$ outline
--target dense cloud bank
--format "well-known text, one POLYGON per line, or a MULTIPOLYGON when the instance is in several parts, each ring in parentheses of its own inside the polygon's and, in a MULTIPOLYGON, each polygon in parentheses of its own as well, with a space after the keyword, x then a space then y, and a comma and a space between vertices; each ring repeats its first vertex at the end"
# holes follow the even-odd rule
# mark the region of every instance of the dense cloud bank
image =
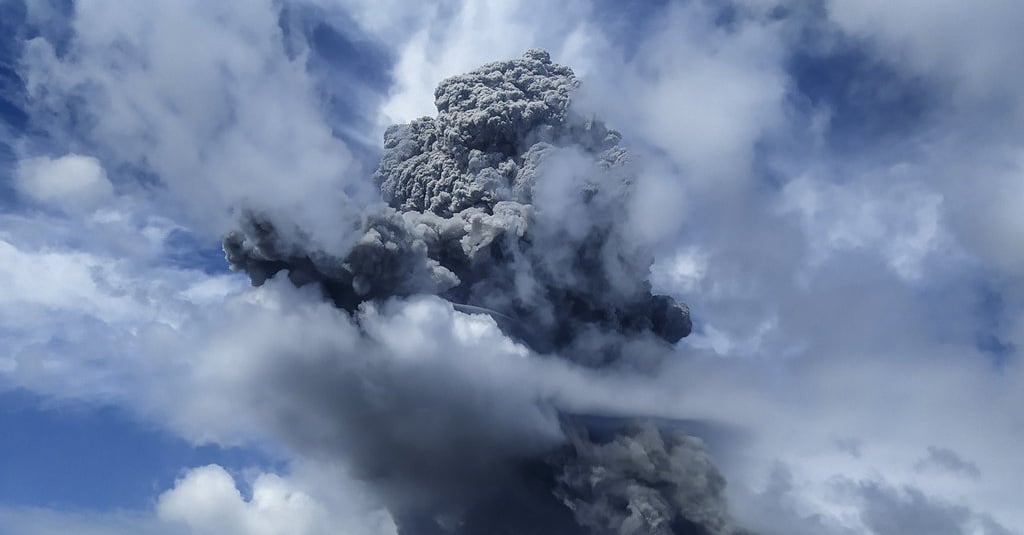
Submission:
POLYGON ((354 316, 338 324, 355 338, 318 366, 275 371, 304 408, 329 403, 322 410, 341 422, 337 437, 310 449, 324 431, 296 425, 284 433, 316 455, 343 455, 388 497, 401 533, 613 534, 734 533, 723 499, 724 482, 699 440, 628 419, 600 441, 591 440, 585 425, 560 418, 558 409, 537 396, 542 389, 530 384, 502 400, 502 388, 489 389, 487 380, 446 366, 440 356, 434 369, 418 371, 393 362, 402 353, 480 353, 476 367, 499 366, 493 359, 563 359, 590 367, 643 366, 642 360, 661 357, 691 329, 688 307, 665 295, 653 295, 648 278, 653 261, 650 248, 632 227, 628 207, 637 173, 617 133, 598 120, 575 113, 569 103, 579 83, 570 69, 552 62, 546 51, 530 50, 521 59, 492 63, 442 82, 434 93, 438 114, 387 129, 384 154, 374 178, 385 201, 363 211, 359 228, 338 230, 355 235, 351 249, 342 257, 312 247, 300 228, 281 230, 284 223, 254 211, 223 242, 228 262, 260 286, 282 271, 295 286, 318 285, 331 303, 354 316), (480 344, 482 333, 471 341, 437 324, 434 345, 411 349, 396 342, 424 327, 418 322, 432 315, 462 325, 467 314, 501 330, 492 344, 480 344), (387 300, 433 293, 455 304, 439 315, 429 300, 410 305, 387 300), (348 359, 341 374, 330 372, 332 358, 348 359))

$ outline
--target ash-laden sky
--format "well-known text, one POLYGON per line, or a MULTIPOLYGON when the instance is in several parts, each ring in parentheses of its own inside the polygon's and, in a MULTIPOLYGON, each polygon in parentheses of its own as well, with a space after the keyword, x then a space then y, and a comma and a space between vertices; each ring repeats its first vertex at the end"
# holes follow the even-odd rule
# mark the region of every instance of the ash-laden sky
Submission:
POLYGON ((1024 5, 1013 0, 950 1, 796 0, 569 2, 396 1, 0 0, 0 535, 89 534, 688 534, 1024 534, 1019 477, 1024 471, 1024 377, 1018 349, 1024 341, 1024 82, 1018 63, 1024 5))

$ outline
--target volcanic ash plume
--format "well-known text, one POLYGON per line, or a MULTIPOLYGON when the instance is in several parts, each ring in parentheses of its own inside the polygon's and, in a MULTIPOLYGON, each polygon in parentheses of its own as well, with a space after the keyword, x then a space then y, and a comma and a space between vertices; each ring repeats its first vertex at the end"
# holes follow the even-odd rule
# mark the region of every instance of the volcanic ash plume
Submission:
POLYGON ((570 96, 577 83, 571 69, 552 63, 545 51, 530 51, 521 59, 496 63, 442 82, 434 94, 439 115, 388 128, 385 137, 385 151, 375 178, 389 207, 367 212, 353 249, 343 258, 284 242, 272 223, 252 216, 241 231, 228 236, 224 246, 231 266, 248 271, 255 285, 284 269, 295 283, 320 282, 337 305, 350 311, 365 300, 421 293, 436 293, 455 303, 482 307, 531 327, 533 345, 543 350, 567 347, 580 332, 596 329, 631 334, 650 332, 672 343, 690 333, 688 308, 667 296, 652 296, 647 278, 653 258, 628 229, 626 208, 633 180, 626 150, 619 146, 619 133, 569 111, 570 96))
MULTIPOLYGON (((632 225, 628 208, 636 171, 617 131, 574 111, 570 104, 578 82, 570 68, 553 63, 546 52, 532 49, 519 59, 488 64, 472 72, 443 81, 434 92, 438 115, 390 127, 385 134, 385 149, 374 178, 385 202, 364 209, 360 228, 337 230, 351 235, 351 248, 342 256, 318 248, 299 230, 255 212, 245 215, 240 229, 224 238, 224 249, 232 268, 246 271, 255 286, 283 271, 296 286, 318 283, 329 300, 358 319, 382 301, 422 294, 438 295, 466 314, 488 313, 506 335, 537 353, 612 372, 629 361, 628 346, 660 347, 662 352, 691 331, 689 310, 670 296, 652 294, 648 276, 654 258, 632 225)), ((394 512, 402 534, 452 533, 521 534, 562 533, 624 534, 732 533, 721 497, 724 484, 698 440, 642 423, 629 424, 601 440, 591 440, 581 418, 562 415, 562 445, 525 448, 468 440, 475 447, 500 449, 509 453, 477 452, 494 469, 492 483, 481 490, 399 506, 394 512)), ((393 395, 396 415, 404 404, 424 404, 395 380, 393 395)), ((417 451, 416 435, 387 443, 390 456, 417 451)), ((445 474, 436 473, 403 482, 403 470, 390 470, 398 485, 427 486, 445 474)), ((478 435, 493 435, 500 421, 479 424, 478 435)), ((459 430, 461 448, 474 430, 459 430)), ((452 459, 437 459, 435 466, 451 466, 452 459)), ((373 454, 352 458, 357 466, 373 454)), ((406 460, 394 459, 393 467, 408 465, 406 460)), ((372 426, 358 432, 376 434, 372 426)), ((345 403, 360 403, 351 394, 345 403)))

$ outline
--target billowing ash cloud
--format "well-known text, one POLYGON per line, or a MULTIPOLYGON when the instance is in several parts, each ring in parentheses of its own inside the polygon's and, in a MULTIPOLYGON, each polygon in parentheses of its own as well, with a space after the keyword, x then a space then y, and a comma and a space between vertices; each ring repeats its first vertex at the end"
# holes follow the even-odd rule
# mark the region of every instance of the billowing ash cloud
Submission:
MULTIPOLYGON (((691 331, 688 308, 669 296, 652 294, 648 276, 653 260, 648 246, 634 233, 627 209, 636 173, 617 132, 572 110, 571 99, 578 82, 570 68, 553 63, 546 52, 531 49, 520 59, 493 63, 441 83, 434 94, 438 114, 387 129, 384 154, 374 177, 385 202, 363 210, 360 227, 337 229, 353 236, 351 250, 340 256, 316 249, 301 231, 257 212, 245 215, 240 229, 224 238, 224 250, 232 268, 246 271, 255 286, 284 271, 294 285, 319 284, 328 300, 360 321, 374 301, 424 294, 440 295, 465 314, 488 313, 506 335, 541 354, 552 354, 589 367, 628 365, 634 347, 661 353, 691 331)), ((401 534, 457 533, 518 534, 562 533, 625 534, 733 533, 722 498, 724 482, 698 440, 645 423, 627 423, 594 439, 578 418, 563 414, 561 445, 518 447, 473 438, 475 432, 492 436, 501 423, 461 418, 458 403, 436 402, 428 409, 453 412, 444 433, 397 433, 378 422, 348 426, 361 432, 355 464, 387 466, 389 489, 406 488, 393 509, 401 534), (469 465, 453 468, 458 459, 444 453, 445 435, 460 443, 452 448, 469 465), (420 498, 406 496, 412 488, 424 489, 420 498), (486 459, 486 467, 472 468, 473 459, 486 459), (488 450, 466 453, 466 444, 488 450)), ((395 392, 374 392, 375 404, 395 414, 438 400, 417 399, 414 392, 395 385, 395 392)), ((357 404, 358 389, 331 398, 357 404)), ((360 359, 385 349, 363 348, 360 359)), ((364 383, 346 374, 348 386, 364 383)))
POLYGON ((561 349, 571 344, 580 332, 593 328, 633 334, 651 332, 672 343, 690 333, 688 308, 667 296, 652 296, 647 278, 652 262, 651 253, 630 233, 625 206, 633 184, 628 154, 619 144, 619 134, 596 121, 571 112, 569 96, 578 83, 570 69, 551 62, 546 52, 534 50, 517 60, 495 63, 442 82, 435 94, 439 116, 390 127, 385 134, 385 151, 375 177, 389 206, 366 211, 356 244, 344 258, 308 249, 283 239, 272 222, 250 215, 241 231, 227 236, 224 246, 232 267, 245 270, 257 286, 278 271, 287 270, 294 283, 320 282, 337 305, 350 311, 367 299, 419 293, 437 293, 455 303, 486 308, 530 328, 536 350, 561 349))
POLYGON ((714 466, 701 441, 677 431, 661 431, 650 421, 630 426, 614 435, 605 443, 591 441, 584 429, 575 428, 572 441, 574 448, 561 465, 558 493, 573 511, 578 522, 596 533, 613 533, 625 535, 667 535, 693 533, 733 533, 724 505, 725 481, 714 466))

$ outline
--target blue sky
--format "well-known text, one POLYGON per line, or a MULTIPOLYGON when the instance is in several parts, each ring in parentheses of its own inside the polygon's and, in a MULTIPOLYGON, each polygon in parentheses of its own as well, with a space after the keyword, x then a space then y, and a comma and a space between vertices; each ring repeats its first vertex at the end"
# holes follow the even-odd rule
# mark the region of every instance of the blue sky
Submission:
MULTIPOLYGON (((1024 341, 1024 131, 1023 73, 1014 67, 1024 39, 1016 28, 1024 6, 1007 1, 770 0, 631 2, 269 0, 239 2, 0 0, 0 274, 0 445, 0 534, 119 533, 386 533, 394 529, 373 493, 323 438, 297 432, 305 422, 331 422, 331 402, 289 388, 281 363, 304 362, 305 349, 345 345, 349 324, 309 294, 282 283, 256 289, 224 262, 218 245, 243 210, 259 210, 295 224, 326 250, 343 248, 354 208, 379 201, 371 178, 387 125, 433 113, 433 88, 441 79, 542 46, 583 80, 575 105, 606 120, 645 163, 634 213, 657 255, 651 282, 690 305, 696 328, 658 378, 601 380, 572 369, 538 377, 542 368, 515 368, 513 376, 553 386, 562 405, 611 414, 637 410, 664 417, 711 421, 739 431, 712 448, 728 482, 733 513, 758 533, 1024 533, 1016 476, 1024 467, 1013 447, 1023 436, 1024 375, 1017 350, 1024 341)), ((384 314, 377 322, 404 322, 412 338, 438 326, 384 314)))
POLYGON ((236 448, 222 448, 212 444, 196 446, 148 422, 140 421, 124 409, 113 406, 68 405, 46 400, 21 391, 4 393, 1 420, 5 435, 0 454, 4 479, 0 486, 0 495, 5 505, 101 510, 121 508, 144 509, 151 507, 154 493, 172 486, 182 467, 215 463, 236 471, 251 467, 274 468, 273 458, 256 450, 236 448), (102 481, 102 489, 82 482, 102 481))

